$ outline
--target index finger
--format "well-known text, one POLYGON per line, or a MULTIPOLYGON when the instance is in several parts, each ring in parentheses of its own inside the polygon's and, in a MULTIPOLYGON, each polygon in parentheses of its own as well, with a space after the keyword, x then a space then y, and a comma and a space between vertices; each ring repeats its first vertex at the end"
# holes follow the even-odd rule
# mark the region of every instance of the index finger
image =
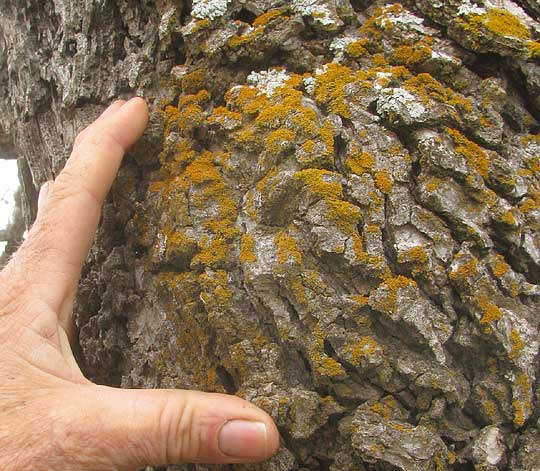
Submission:
POLYGON ((118 170, 125 152, 142 136, 148 120, 148 109, 145 102, 140 98, 134 98, 108 115, 101 118, 88 128, 87 132, 74 149, 64 168, 50 187, 46 204, 16 257, 15 263, 23 263, 27 283, 32 286, 35 295, 37 286, 43 285, 47 279, 45 289, 40 295, 46 297, 49 305, 55 309, 59 308, 66 297, 77 283, 81 268, 91 246, 99 220, 101 208, 118 170))

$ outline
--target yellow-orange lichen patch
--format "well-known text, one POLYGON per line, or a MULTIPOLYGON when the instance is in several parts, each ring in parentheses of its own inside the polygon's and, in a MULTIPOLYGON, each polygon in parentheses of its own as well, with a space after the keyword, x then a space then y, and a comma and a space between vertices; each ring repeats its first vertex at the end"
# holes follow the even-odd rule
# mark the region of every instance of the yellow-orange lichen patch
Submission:
POLYGON ((370 295, 370 305, 378 311, 390 314, 394 314, 397 309, 398 293, 400 289, 408 287, 416 287, 417 285, 415 281, 402 275, 398 275, 397 277, 390 276, 386 278, 377 291, 372 292, 375 293, 379 293, 376 296, 370 295), (382 288, 384 292, 384 296, 380 296, 380 289, 382 288))
POLYGON ((419 42, 412 45, 402 45, 395 48, 391 58, 391 60, 394 64, 407 65, 415 65, 424 62, 432 57, 432 49, 426 42, 419 42))
POLYGON ((505 9, 493 8, 488 10, 485 14, 470 14, 463 20, 461 20, 464 25, 466 30, 470 31, 474 36, 478 36, 481 28, 483 28, 496 36, 509 37, 524 40, 530 39, 531 34, 528 28, 514 15, 505 9))
POLYGON ((537 41, 528 41, 527 45, 529 56, 531 59, 535 60, 539 60, 540 58, 540 43, 537 41))
POLYGON ((450 128, 446 128, 446 132, 450 135, 455 145, 455 152, 464 157, 471 168, 475 170, 484 178, 488 178, 490 160, 486 152, 479 146, 475 143, 471 141, 458 131, 450 128))
POLYGON ((202 183, 221 180, 220 172, 213 162, 213 155, 209 152, 204 152, 198 159, 187 166, 184 174, 189 181, 196 184, 200 184, 202 183))
POLYGON ((320 326, 317 324, 313 331, 314 338, 313 343, 309 351, 309 357, 313 365, 315 371, 322 376, 333 378, 341 376, 346 372, 341 365, 335 360, 327 355, 324 350, 324 342, 326 338, 320 326))
POLYGON ((366 47, 370 40, 366 39, 361 39, 356 41, 351 42, 346 48, 347 54, 353 57, 358 58, 362 57, 368 54, 366 47))
POLYGON ((289 149, 294 146, 294 142, 296 138, 296 134, 294 131, 284 128, 280 128, 268 134, 265 141, 265 147, 268 152, 274 155, 277 155, 289 149))
POLYGON ((510 210, 511 211, 507 211, 501 215, 500 220, 504 223, 511 226, 515 226, 516 224, 516 219, 512 211, 510 210))
POLYGON ((346 158, 345 163, 349 170, 357 175, 361 175, 367 172, 370 172, 374 167, 376 162, 374 157, 370 154, 366 152, 361 152, 359 149, 353 148, 349 153, 346 158))
POLYGON ((321 198, 342 199, 343 195, 343 189, 341 184, 331 180, 333 178, 340 175, 326 170, 316 169, 305 169, 307 170, 302 170, 295 173, 294 178, 306 185, 309 190, 312 194, 321 198))
POLYGON ((226 308, 230 306, 233 296, 233 292, 229 287, 228 273, 223 270, 219 270, 215 272, 206 272, 199 275, 198 281, 203 290, 200 296, 202 301, 209 307, 213 307, 226 308))
POLYGON ((512 329, 510 336, 511 346, 511 350, 508 356, 512 359, 518 357, 524 348, 525 344, 522 339, 519 333, 516 329, 512 329))
POLYGON ((461 111, 471 112, 473 109, 472 100, 461 97, 451 89, 445 87, 428 73, 421 73, 405 81, 403 84, 404 89, 417 95, 422 98, 425 103, 429 105, 429 100, 434 100, 440 103, 452 106, 461 111))
POLYGON ((295 238, 282 231, 281 231, 275 236, 274 240, 276 247, 276 251, 278 262, 282 264, 287 262, 291 259, 295 261, 299 266, 302 262, 302 253, 295 238))
POLYGON ((255 19, 253 23, 253 27, 265 26, 273 20, 277 18, 283 14, 287 10, 283 8, 279 8, 277 9, 272 9, 262 14, 255 19))
POLYGON ((486 295, 481 295, 475 300, 482 312, 482 316, 480 320, 480 324, 492 324, 501 319, 502 315, 500 308, 496 305, 492 303, 486 295))
POLYGON ((398 262, 402 263, 406 263, 408 262, 414 264, 413 275, 417 274, 425 269, 429 261, 428 255, 425 249, 421 246, 415 246, 408 250, 399 254, 398 258, 398 262))
POLYGON ((250 86, 241 86, 237 87, 234 87, 225 93, 225 99, 229 106, 231 106, 233 110, 236 110, 248 115, 257 114, 269 105, 269 101, 265 94, 259 92, 257 88, 250 86))
POLYGON ((507 264, 502 256, 497 254, 495 257, 491 267, 492 267, 493 274, 497 277, 501 277, 508 273, 510 269, 509 265, 507 264))
POLYGON ((362 219, 362 215, 360 209, 354 205, 345 201, 334 199, 327 199, 326 203, 328 207, 328 217, 340 228, 347 234, 351 234, 362 219))
POLYGON ((187 74, 182 77, 181 82, 182 89, 184 93, 194 93, 200 90, 205 88, 206 83, 207 73, 206 69, 201 68, 195 70, 192 72, 187 74))
POLYGON ((209 123, 213 124, 218 123, 216 124, 224 125, 228 122, 233 123, 242 123, 242 114, 237 112, 230 111, 225 107, 218 107, 214 109, 212 115, 208 119, 209 123))
POLYGON ((366 336, 361 338, 359 342, 347 348, 347 352, 349 353, 351 363, 356 366, 360 365, 362 358, 367 357, 373 354, 376 349, 378 345, 376 341, 370 336, 366 336))
POLYGON ((388 174, 387 170, 383 170, 375 172, 375 183, 377 187, 383 194, 388 194, 392 191, 393 183, 388 174))
POLYGON ((254 237, 250 234, 244 234, 241 241, 240 256, 240 261, 243 263, 252 263, 257 260, 254 249, 255 243, 254 237))
POLYGON ((347 118, 351 117, 350 109, 346 101, 346 94, 345 87, 350 84, 358 80, 350 68, 334 63, 327 64, 327 69, 316 77, 314 92, 315 99, 320 104, 326 104, 328 108, 331 112, 347 118))

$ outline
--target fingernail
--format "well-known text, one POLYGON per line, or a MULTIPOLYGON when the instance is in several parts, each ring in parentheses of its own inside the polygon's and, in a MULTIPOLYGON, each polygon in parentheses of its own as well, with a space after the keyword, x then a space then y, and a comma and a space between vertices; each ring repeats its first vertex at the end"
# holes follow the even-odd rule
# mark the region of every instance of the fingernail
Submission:
POLYGON ((52 182, 51 181, 47 181, 47 182, 43 184, 39 192, 38 201, 38 212, 42 210, 44 207, 46 203, 48 197, 50 186, 52 182))
POLYGON ((261 459, 267 457, 267 431, 265 423, 242 420, 233 420, 225 423, 219 434, 219 446, 221 451, 228 456, 249 459, 261 459))

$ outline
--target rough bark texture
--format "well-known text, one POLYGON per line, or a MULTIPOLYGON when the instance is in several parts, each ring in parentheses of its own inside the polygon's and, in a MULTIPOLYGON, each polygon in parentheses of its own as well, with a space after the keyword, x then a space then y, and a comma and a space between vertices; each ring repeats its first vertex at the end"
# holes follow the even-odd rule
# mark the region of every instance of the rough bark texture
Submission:
MULTIPOLYGON (((284 445, 271 463, 227 468, 186 465, 170 469, 331 470, 540 470, 537 385, 540 307, 540 46, 539 3, 535 0, 479 2, 415 0, 394 5, 358 0, 168 0, 141 2, 130 0, 0 0, 0 142, 27 162, 36 188, 59 171, 75 136, 114 97, 140 93, 152 106, 151 124, 145 138, 128 157, 111 194, 80 287, 77 315, 85 371, 95 380, 125 387, 180 387, 237 393, 266 409, 279 425, 284 445)), ((35 190, 27 184, 26 195, 33 202, 35 190)))

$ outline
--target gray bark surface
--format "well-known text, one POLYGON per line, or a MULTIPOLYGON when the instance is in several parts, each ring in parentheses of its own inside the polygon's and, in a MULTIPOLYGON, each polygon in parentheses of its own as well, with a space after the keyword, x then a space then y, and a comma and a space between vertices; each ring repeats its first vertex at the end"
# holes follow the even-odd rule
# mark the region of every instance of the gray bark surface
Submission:
POLYGON ((237 394, 258 404, 274 417, 283 439, 279 454, 267 464, 231 467, 183 465, 168 469, 307 470, 353 471, 372 470, 540 470, 540 448, 538 378, 540 267, 540 23, 540 4, 536 0, 482 2, 413 0, 399 4, 353 0, 166 0, 143 2, 127 0, 0 0, 0 153, 18 156, 28 169, 25 187, 27 220, 35 211, 36 189, 60 171, 76 135, 115 98, 141 94, 151 106, 151 121, 144 139, 128 154, 109 198, 80 285, 76 313, 83 368, 92 380, 122 387, 193 388, 237 394))

